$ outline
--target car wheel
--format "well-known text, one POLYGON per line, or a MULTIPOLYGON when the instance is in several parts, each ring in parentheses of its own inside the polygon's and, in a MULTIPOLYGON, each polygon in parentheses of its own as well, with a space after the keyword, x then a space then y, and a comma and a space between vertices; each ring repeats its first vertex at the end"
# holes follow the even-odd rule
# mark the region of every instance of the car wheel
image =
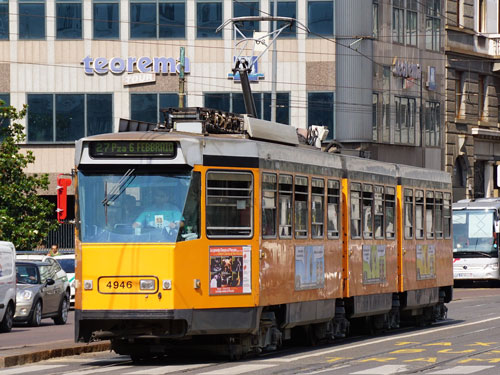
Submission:
POLYGON ((61 325, 66 324, 68 316, 68 300, 67 296, 64 296, 59 309, 58 315, 54 318, 53 319, 55 324, 57 325, 61 325))
POLYGON ((33 308, 32 314, 29 320, 29 325, 34 327, 39 326, 40 326, 42 318, 42 303, 39 299, 35 304, 33 308))
POLYGON ((0 324, 0 332, 10 332, 12 328, 13 325, 14 309, 13 305, 11 303, 7 306, 4 317, 1 323, 0 324))

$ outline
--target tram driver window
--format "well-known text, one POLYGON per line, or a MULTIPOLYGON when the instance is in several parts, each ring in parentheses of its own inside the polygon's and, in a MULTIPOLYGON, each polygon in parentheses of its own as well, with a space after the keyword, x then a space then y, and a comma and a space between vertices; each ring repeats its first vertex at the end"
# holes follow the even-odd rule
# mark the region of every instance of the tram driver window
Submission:
POLYGON ((311 184, 311 193, 312 197, 311 202, 311 222, 312 238, 323 238, 324 218, 324 200, 325 184, 323 179, 317 179, 313 178, 311 184))
POLYGON ((340 191, 340 185, 339 181, 335 180, 328 180, 327 195, 327 230, 328 238, 339 238, 339 217, 340 191))
POLYGON ((426 216, 425 214, 426 228, 427 238, 430 239, 434 238, 434 193, 432 192, 427 192, 426 195, 426 216))
POLYGON ((295 228, 295 238, 306 238, 308 235, 308 178, 301 176, 295 176, 295 196, 294 194, 295 201, 295 218, 294 222, 295 228))
POLYGON ((435 230, 436 238, 441 239, 443 238, 443 193, 441 192, 436 192, 435 195, 435 230))
POLYGON ((351 183, 350 193, 351 209, 351 238, 360 238, 361 236, 361 184, 357 183, 351 183))
POLYGON ((252 236, 253 208, 253 179, 251 173, 243 172, 233 172, 209 171, 207 174, 207 185, 206 192, 207 196, 206 211, 207 236, 210 238, 248 238, 252 236))
POLYGON ((276 217, 277 209, 276 211, 277 193, 277 178, 276 174, 263 173, 262 178, 262 236, 265 238, 276 238, 276 217))
POLYGON ((385 209, 386 227, 386 239, 395 239, 395 187, 386 187, 385 199, 386 211, 385 209))
POLYGON ((409 189, 404 189, 404 233, 405 239, 413 239, 413 203, 414 205, 413 198, 413 190, 409 189))
POLYGON ((373 186, 371 185, 364 184, 363 187, 363 238, 367 239, 371 239, 373 236, 373 186))
POLYGON ((291 175, 279 175, 279 232, 280 238, 291 238, 292 234, 292 188, 293 188, 291 175))
POLYGON ((416 239, 424 239, 424 192, 421 190, 416 190, 415 195, 415 219, 416 235, 416 239))

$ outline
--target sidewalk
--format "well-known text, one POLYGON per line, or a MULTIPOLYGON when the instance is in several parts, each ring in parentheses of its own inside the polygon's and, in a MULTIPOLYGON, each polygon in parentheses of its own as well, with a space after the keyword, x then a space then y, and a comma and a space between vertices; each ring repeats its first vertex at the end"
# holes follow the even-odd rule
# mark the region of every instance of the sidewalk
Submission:
POLYGON ((32 363, 53 358, 76 355, 93 352, 106 351, 110 350, 110 345, 109 341, 105 341, 86 344, 74 343, 73 339, 61 342, 18 347, 6 348, 0 348, 0 368, 8 367, 32 363))

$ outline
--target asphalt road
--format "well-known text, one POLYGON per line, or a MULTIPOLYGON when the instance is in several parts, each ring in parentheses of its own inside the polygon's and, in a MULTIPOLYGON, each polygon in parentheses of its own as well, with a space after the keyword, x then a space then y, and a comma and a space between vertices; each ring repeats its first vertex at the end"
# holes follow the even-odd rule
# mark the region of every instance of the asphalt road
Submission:
MULTIPOLYGON (((167 358, 161 361, 135 365, 126 357, 106 352, 54 359, 33 364, 0 370, 0 375, 30 374, 65 374, 78 375, 95 374, 155 375, 159 374, 238 375, 242 374, 359 375, 417 374, 422 375, 500 375, 500 289, 492 288, 464 289, 455 289, 455 300, 448 305, 448 320, 423 328, 401 329, 384 335, 356 337, 328 345, 313 347, 298 347, 288 348, 272 354, 237 362, 228 362, 222 359, 189 357, 185 358, 167 358)), ((41 330, 50 330, 55 328, 49 319, 44 327, 28 328, 37 337, 44 335, 41 330)), ((0 348, 5 339, 0 335, 0 348)), ((72 328, 71 322, 64 328, 72 328)))

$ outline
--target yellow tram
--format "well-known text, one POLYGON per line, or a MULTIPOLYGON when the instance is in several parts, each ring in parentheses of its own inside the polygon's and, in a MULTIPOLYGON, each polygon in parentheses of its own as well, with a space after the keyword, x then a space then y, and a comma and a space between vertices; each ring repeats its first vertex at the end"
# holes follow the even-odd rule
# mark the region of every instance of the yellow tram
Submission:
POLYGON ((311 342, 345 336, 353 325, 367 325, 375 329, 396 328, 403 319, 426 323, 446 317, 445 303, 452 299, 451 182, 447 173, 328 153, 299 143, 295 129, 241 115, 226 114, 201 108, 166 111, 167 122, 159 126, 123 121, 118 133, 88 137, 77 142, 76 153, 77 234, 76 257, 76 340, 85 342, 110 338, 114 351, 137 359, 192 345, 216 348, 233 356, 277 348, 286 340, 302 334, 311 342))

